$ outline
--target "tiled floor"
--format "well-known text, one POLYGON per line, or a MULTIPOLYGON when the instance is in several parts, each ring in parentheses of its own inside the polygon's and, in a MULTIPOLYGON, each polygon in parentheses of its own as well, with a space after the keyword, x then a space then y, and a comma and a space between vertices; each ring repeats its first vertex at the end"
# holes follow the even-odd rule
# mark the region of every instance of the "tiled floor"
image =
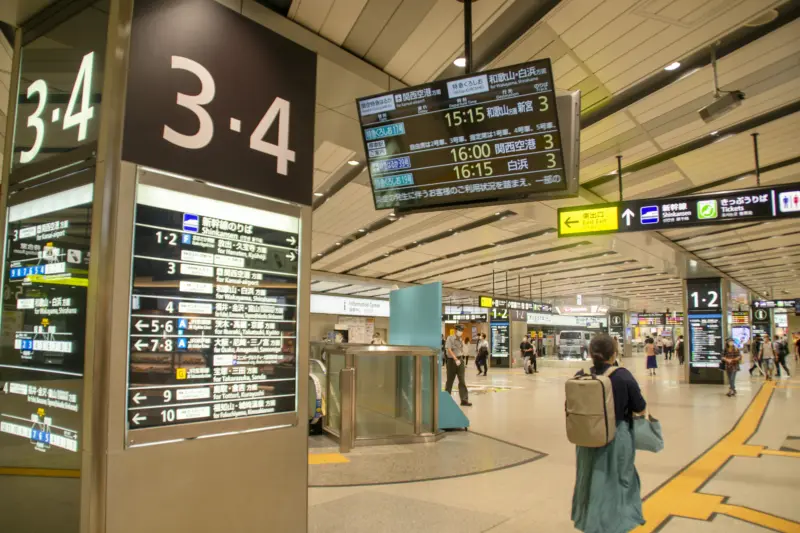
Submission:
MULTIPOLYGON (((784 447, 788 437, 800 435, 800 378, 784 379, 761 392, 762 379, 752 379, 743 371, 738 378, 739 397, 727 398, 725 387, 687 384, 676 362, 662 364, 656 377, 646 376, 643 358, 634 358, 626 364, 639 380, 652 413, 662 421, 667 448, 659 454, 638 453, 636 463, 642 479, 643 495, 654 494, 644 505, 649 524, 635 531, 642 533, 654 531, 692 533, 780 531, 800 533, 800 456, 784 447), (717 472, 704 469, 717 460, 723 465, 717 472), (785 455, 762 455, 764 447, 785 455), (741 434, 749 438, 736 443, 741 434)), ((316 533, 346 532, 350 533, 406 531, 440 533, 489 532, 493 533, 574 532, 569 516, 574 475, 574 447, 565 439, 563 381, 575 371, 545 368, 536 376, 525 376, 521 370, 490 372, 489 378, 468 377, 491 391, 471 396, 475 406, 467 410, 474 431, 548 454, 540 460, 496 471, 443 480, 401 484, 310 489, 310 531, 316 533)), ((405 454, 397 454, 375 469, 404 468, 391 462, 402 461, 405 454)), ((451 468, 443 461, 430 466, 432 478, 451 468)), ((320 465, 312 468, 334 468, 339 465, 320 465)), ((357 455, 350 457, 352 464, 360 460, 357 455)))

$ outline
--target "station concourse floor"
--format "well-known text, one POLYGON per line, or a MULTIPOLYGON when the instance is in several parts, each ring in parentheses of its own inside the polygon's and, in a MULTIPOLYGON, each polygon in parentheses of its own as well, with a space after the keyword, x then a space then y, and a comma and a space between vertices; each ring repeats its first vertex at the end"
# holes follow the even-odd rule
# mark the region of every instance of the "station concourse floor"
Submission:
MULTIPOLYGON (((412 533, 514 533, 574 531, 570 518, 576 451, 566 438, 564 426, 564 380, 575 373, 575 369, 541 368, 539 374, 528 376, 520 369, 490 370, 488 377, 477 377, 471 368, 467 375, 473 406, 465 409, 471 421, 470 432, 449 433, 441 442, 424 445, 358 448, 345 456, 347 463, 312 459, 317 455, 336 457, 335 448, 325 449, 325 442, 312 438, 309 499, 309 533, 412 533), (427 481, 401 482, 405 479, 441 478, 427 481), (318 486, 327 482, 344 486, 318 486)), ((660 454, 637 452, 636 463, 641 478, 646 524, 635 533, 756 533, 760 531, 800 532, 800 381, 795 373, 796 363, 790 363, 791 375, 766 384, 763 378, 750 378, 745 364, 737 377, 738 397, 726 398, 727 386, 688 385, 676 360, 665 363, 660 356, 657 377, 648 377, 642 355, 624 360, 641 385, 651 413, 662 422, 666 446, 660 454)))

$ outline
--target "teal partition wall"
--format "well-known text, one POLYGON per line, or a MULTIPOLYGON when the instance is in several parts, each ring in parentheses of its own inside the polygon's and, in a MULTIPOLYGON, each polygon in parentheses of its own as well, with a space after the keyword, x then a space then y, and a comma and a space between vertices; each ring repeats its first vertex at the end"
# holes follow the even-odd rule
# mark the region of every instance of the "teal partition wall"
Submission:
MULTIPOLYGON (((442 284, 435 283, 392 291, 390 295, 390 316, 389 341, 391 345, 425 346, 441 351, 441 342, 442 284)), ((437 385, 437 391, 423 390, 423 412, 427 417, 431 410, 428 406, 432 400, 432 393, 439 393, 438 427, 433 430, 464 428, 469 427, 469 421, 450 395, 441 390, 441 361, 436 367, 437 376, 434 381, 437 385)), ((422 384, 431 382, 428 378, 429 368, 423 367, 422 384)), ((431 424, 430 420, 423 419, 424 424, 431 424)), ((411 374, 407 372, 400 372, 403 376, 411 374)))

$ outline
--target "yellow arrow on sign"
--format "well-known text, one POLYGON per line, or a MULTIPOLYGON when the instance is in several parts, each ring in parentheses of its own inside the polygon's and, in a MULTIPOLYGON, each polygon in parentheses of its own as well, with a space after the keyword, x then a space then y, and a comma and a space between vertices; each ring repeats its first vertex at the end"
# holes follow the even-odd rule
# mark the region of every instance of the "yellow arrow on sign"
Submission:
POLYGON ((559 212, 559 236, 572 235, 582 235, 596 233, 612 232, 619 230, 619 219, 618 206, 591 207, 559 212))

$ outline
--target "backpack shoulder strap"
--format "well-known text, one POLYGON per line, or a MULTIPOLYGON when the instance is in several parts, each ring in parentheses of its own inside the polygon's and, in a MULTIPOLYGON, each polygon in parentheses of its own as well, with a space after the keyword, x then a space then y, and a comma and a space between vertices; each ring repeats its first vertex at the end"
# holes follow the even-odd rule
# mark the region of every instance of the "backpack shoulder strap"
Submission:
POLYGON ((613 365, 602 374, 606 377, 610 377, 619 367, 613 366, 613 365))

